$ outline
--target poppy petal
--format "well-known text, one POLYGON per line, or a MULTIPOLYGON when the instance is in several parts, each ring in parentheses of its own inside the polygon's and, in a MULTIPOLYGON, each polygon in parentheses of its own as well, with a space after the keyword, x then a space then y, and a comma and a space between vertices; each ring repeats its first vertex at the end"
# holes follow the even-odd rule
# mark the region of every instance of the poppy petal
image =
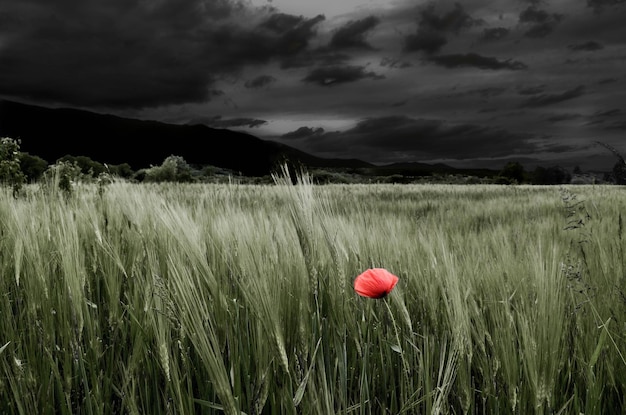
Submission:
POLYGON ((392 274, 384 268, 373 268, 365 271, 357 277, 354 282, 354 289, 360 296, 371 298, 383 298, 391 292, 399 280, 398 277, 392 274))

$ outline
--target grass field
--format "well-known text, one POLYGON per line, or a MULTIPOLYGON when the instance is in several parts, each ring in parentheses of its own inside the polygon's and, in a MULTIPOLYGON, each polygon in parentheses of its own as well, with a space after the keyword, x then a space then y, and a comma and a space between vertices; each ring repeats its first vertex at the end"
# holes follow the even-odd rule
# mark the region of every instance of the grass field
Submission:
POLYGON ((71 196, 30 186, 16 200, 6 188, 0 196, 0 413, 33 414, 484 414, 620 414, 626 412, 626 260, 622 211, 626 213, 626 198, 622 186, 601 186, 311 185, 304 176, 299 186, 277 176, 277 186, 112 183, 101 191, 94 185, 78 185, 71 196), (377 300, 358 296, 351 285, 355 276, 371 267, 384 267, 401 279, 389 297, 377 300))

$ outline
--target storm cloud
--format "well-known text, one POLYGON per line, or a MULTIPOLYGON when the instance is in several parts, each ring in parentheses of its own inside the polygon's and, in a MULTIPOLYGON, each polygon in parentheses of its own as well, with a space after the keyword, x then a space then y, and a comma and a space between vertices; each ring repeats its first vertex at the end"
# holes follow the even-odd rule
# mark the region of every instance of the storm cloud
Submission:
POLYGON ((324 133, 324 129, 320 127, 315 128, 304 126, 300 127, 296 130, 283 134, 280 138, 289 139, 300 139, 307 138, 320 135, 324 133))
POLYGON ((470 67, 475 67, 480 69, 493 70, 499 70, 503 69, 510 70, 520 70, 527 69, 527 67, 524 63, 510 59, 502 60, 492 57, 481 56, 475 53, 469 53, 465 54, 459 54, 439 55, 430 57, 428 61, 447 68, 470 67))
POLYGON ((424 7, 419 13, 419 28, 426 30, 431 30, 441 32, 451 32, 457 34, 463 29, 471 27, 478 24, 483 24, 482 20, 473 18, 468 14, 460 3, 455 3, 453 10, 442 13, 437 13, 436 8, 436 4, 433 2, 424 7))
POLYGON ((313 151, 331 151, 335 154, 339 154, 343 151, 355 151, 373 154, 382 154, 403 153, 422 160, 448 158, 461 160, 479 157, 500 157, 513 154, 524 154, 536 151, 540 148, 533 142, 533 135, 509 132, 503 129, 473 124, 456 124, 437 119, 418 119, 406 116, 385 116, 365 119, 343 132, 331 132, 307 138, 305 147, 313 151))
POLYGON ((576 87, 565 91, 559 94, 539 94, 529 98, 521 104, 521 107, 539 107, 546 106, 574 99, 579 97, 583 95, 585 91, 585 87, 582 84, 576 87))
POLYGON ((247 65, 295 55, 306 49, 318 23, 323 20, 323 15, 309 19, 281 14, 254 14, 244 2, 224 0, 210 1, 192 0, 188 1, 166 0, 159 2, 103 2, 70 0, 56 4, 52 10, 47 0, 34 0, 27 2, 8 0, 3 3, 5 19, 12 23, 0 29, 3 34, 0 87, 0 93, 11 96, 24 96, 39 100, 86 106, 140 108, 210 100, 216 80, 224 74, 231 75, 247 65))
POLYGON ((598 13, 605 11, 605 9, 615 6, 625 4, 626 0, 587 0, 587 6, 594 9, 595 12, 598 13))
POLYGON ((626 0, 595 0, 563 2, 536 0, 468 1, 357 0, 308 2, 304 0, 194 0, 125 1, 80 0, 3 0, 0 12, 0 98, 53 107, 75 107, 117 115, 185 124, 194 119, 217 128, 233 128, 321 155, 383 161, 406 160, 464 160, 456 165, 470 165, 472 161, 500 157, 494 164, 515 158, 561 159, 568 163, 573 156, 581 166, 593 159, 581 150, 573 155, 569 150, 593 136, 617 146, 623 141, 626 47, 624 32, 626 0))
POLYGON ((203 120, 202 123, 208 126, 215 128, 225 128, 244 127, 255 128, 268 123, 264 120, 247 118, 235 118, 225 119, 221 116, 215 116, 203 120))
POLYGON ((303 80, 303 82, 311 83, 323 86, 332 86, 337 84, 354 82, 365 79, 370 79, 377 80, 384 79, 384 76, 375 73, 371 71, 366 71, 364 66, 359 66, 347 65, 345 66, 333 66, 316 68, 309 73, 303 80))
POLYGON ((563 18, 563 14, 549 13, 534 6, 530 6, 522 12, 519 17, 519 22, 528 25, 529 27, 524 35, 533 38, 542 38, 552 33, 563 18))
POLYGON ((461 30, 469 28, 476 25, 482 24, 481 20, 472 18, 458 2, 452 10, 442 13, 437 13, 435 3, 431 3, 420 10, 417 25, 416 33, 405 36, 404 41, 404 50, 408 52, 422 51, 428 54, 433 54, 439 52, 442 47, 448 43, 448 35, 453 34, 458 35, 461 30))
POLYGON ((404 50, 408 52, 417 51, 422 51, 428 54, 433 54, 437 52, 448 42, 445 36, 435 31, 419 30, 416 34, 412 34, 405 37, 404 44, 404 50))
POLYGON ((595 51, 603 49, 603 45, 597 42, 593 41, 589 41, 587 42, 571 45, 569 45, 568 48, 574 51, 595 51))
POLYGON ((497 27, 495 28, 487 28, 483 30, 480 40, 485 41, 493 41, 500 40, 507 36, 510 32, 510 29, 503 27, 497 27))
POLYGON ((369 16, 369 17, 355 21, 351 21, 337 30, 333 35, 329 45, 332 49, 359 48, 368 49, 372 49, 372 46, 367 43, 365 39, 367 33, 376 27, 380 23, 380 19, 375 16, 369 16))
POLYGON ((244 85, 247 88, 255 89, 264 87, 273 83, 277 80, 275 77, 268 75, 261 75, 253 79, 246 81, 244 85))

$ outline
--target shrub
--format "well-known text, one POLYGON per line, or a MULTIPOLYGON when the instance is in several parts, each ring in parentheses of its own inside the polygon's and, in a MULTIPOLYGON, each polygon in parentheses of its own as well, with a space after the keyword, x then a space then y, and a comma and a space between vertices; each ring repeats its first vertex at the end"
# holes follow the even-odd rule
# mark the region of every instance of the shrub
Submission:
POLYGON ((524 176, 525 172, 523 166, 518 162, 508 162, 501 171, 499 175, 502 178, 506 179, 504 184, 520 184, 524 182, 524 176))
POLYGON ((605 143, 597 141, 596 143, 602 145, 610 151, 616 156, 617 160, 613 167, 611 172, 607 178, 615 183, 615 184, 622 185, 626 184, 626 162, 623 156, 616 149, 609 145, 605 143))
POLYGON ((26 180, 26 178, 20 167, 19 151, 20 147, 20 141, 7 137, 2 137, 0 140, 0 183, 11 186, 13 191, 13 195, 16 196, 26 180))
POLYGON ((48 167, 48 162, 42 158, 38 156, 27 153, 21 152, 19 155, 20 170, 24 173, 27 181, 32 182, 36 181, 42 178, 44 173, 48 167))
POLYGON ((50 189, 60 189, 66 196, 70 196, 73 192, 73 187, 83 176, 81 173, 81 169, 76 162, 59 161, 48 168, 44 174, 44 178, 50 189))
POLYGON ((89 157, 85 156, 78 156, 66 155, 57 161, 62 161, 66 162, 73 163, 79 167, 83 175, 86 175, 94 178, 106 171, 106 167, 101 163, 93 160, 89 157))
POLYGON ((188 163, 180 156, 170 155, 172 156, 167 157, 160 166, 152 166, 145 170, 144 180, 150 182, 193 182, 192 170, 188 163))

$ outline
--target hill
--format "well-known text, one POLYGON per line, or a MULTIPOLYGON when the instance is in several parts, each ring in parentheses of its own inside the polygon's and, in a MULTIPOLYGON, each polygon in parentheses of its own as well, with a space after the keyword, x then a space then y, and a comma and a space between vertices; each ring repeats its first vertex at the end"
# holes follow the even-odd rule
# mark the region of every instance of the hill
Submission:
POLYGON ((21 140, 21 150, 40 157, 51 163, 66 155, 87 156, 102 163, 117 164, 128 163, 134 170, 159 164, 170 155, 182 156, 188 163, 196 165, 211 165, 237 171, 248 176, 262 176, 270 173, 278 163, 286 159, 310 167, 339 168, 365 168, 374 166, 361 160, 326 159, 317 157, 279 143, 264 140, 248 134, 224 129, 211 128, 204 125, 181 125, 125 118, 75 109, 41 107, 0 99, 0 135, 21 140))
POLYGON ((182 156, 190 165, 201 166, 210 165, 241 173, 246 176, 265 176, 276 170, 278 164, 288 160, 294 164, 299 164, 309 168, 319 168, 371 177, 398 175, 408 177, 438 175, 469 175, 483 177, 493 177, 499 172, 485 169, 457 169, 444 164, 429 164, 416 162, 376 165, 357 159, 338 159, 318 157, 278 142, 264 140, 246 133, 224 129, 211 128, 202 124, 190 125, 171 124, 157 121, 133 119, 69 108, 51 108, 25 104, 7 100, 0 100, 0 135, 21 140, 21 151, 38 156, 51 163, 66 155, 86 156, 96 161, 113 165, 127 163, 135 170, 161 164, 170 155, 182 156))

